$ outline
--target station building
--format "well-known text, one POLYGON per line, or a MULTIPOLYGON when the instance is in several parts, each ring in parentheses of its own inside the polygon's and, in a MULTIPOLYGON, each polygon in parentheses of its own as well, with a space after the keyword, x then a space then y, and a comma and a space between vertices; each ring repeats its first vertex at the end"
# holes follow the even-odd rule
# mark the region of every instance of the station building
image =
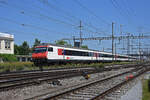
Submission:
POLYGON ((0 54, 14 54, 14 35, 9 34, 5 33, 1 33, 0 31, 0 54))

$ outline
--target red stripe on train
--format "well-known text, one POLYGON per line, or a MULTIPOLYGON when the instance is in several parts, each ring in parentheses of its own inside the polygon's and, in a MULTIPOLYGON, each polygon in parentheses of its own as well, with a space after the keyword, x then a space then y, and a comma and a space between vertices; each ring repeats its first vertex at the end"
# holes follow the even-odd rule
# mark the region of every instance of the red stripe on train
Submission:
POLYGON ((48 50, 47 52, 39 53, 34 53, 32 54, 32 58, 36 59, 41 58, 47 58, 47 56, 48 50))

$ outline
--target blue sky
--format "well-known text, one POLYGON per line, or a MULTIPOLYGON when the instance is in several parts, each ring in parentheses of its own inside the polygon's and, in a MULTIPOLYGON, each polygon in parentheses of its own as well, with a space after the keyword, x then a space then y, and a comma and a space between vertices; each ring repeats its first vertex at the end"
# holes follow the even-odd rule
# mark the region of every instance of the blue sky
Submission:
MULTIPOLYGON (((24 41, 27 41, 31 47, 36 37, 43 42, 55 43, 55 41, 60 39, 65 38, 79 37, 79 23, 81 19, 83 27, 82 34, 83 32, 83 37, 111 36, 111 23, 114 22, 114 34, 119 37, 120 33, 120 24, 122 24, 122 29, 123 35, 130 33, 134 35, 139 35, 139 32, 143 33, 150 32, 150 25, 149 20, 150 16, 149 12, 150 6, 149 7, 150 1, 148 0, 0 0, 0 23, 1 21, 0 28, 0 32, 7 32, 15 36, 15 43, 19 45, 24 41)), ((92 49, 102 50, 104 48, 105 50, 111 48, 111 41, 84 41, 83 44, 88 45, 92 49)), ((120 42, 116 41, 118 49, 124 46, 122 45, 127 42, 123 41, 120 42)), ((130 42, 137 44, 139 41, 133 40, 130 42)), ((147 40, 143 40, 142 42, 147 44, 150 42, 147 40)), ((118 50, 120 54, 122 50, 118 50)))

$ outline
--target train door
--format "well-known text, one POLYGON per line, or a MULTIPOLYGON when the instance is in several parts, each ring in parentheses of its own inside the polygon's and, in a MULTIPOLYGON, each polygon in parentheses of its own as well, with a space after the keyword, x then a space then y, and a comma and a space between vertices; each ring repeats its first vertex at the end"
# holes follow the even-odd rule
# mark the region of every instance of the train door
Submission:
POLYGON ((54 49, 56 48, 52 47, 48 47, 47 49, 48 53, 47 56, 48 54, 48 59, 54 59, 55 57, 55 50, 54 49))
POLYGON ((89 56, 91 59, 92 61, 93 59, 93 52, 89 52, 89 56))
POLYGON ((119 60, 118 59, 118 56, 116 54, 115 56, 115 61, 119 60))
POLYGON ((94 53, 95 60, 98 60, 98 56, 97 53, 94 53))
POLYGON ((97 53, 97 60, 99 60, 99 53, 97 53))
POLYGON ((93 52, 92 51, 90 54, 91 58, 92 61, 94 56, 93 52))

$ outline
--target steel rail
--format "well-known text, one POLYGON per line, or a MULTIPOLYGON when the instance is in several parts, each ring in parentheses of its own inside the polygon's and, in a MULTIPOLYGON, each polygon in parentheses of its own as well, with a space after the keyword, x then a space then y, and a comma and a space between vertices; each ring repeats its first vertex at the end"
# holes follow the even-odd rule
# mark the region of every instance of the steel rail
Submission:
MULTIPOLYGON (((145 70, 139 73, 132 78, 131 78, 118 84, 113 87, 96 96, 93 98, 89 100, 103 100, 103 99, 106 95, 108 95, 109 93, 111 93, 119 88, 124 85, 138 77, 139 76, 148 71, 148 70, 145 70)), ((149 69, 150 70, 150 69, 149 69)))
MULTIPOLYGON (((140 69, 142 69, 142 67, 138 68, 136 68, 126 72, 112 76, 109 77, 101 80, 99 80, 95 82, 90 83, 83 86, 80 86, 76 88, 69 90, 63 92, 55 95, 44 98, 41 99, 44 100, 52 100, 50 99, 54 100, 64 95, 66 95, 70 93, 75 93, 73 92, 78 91, 84 88, 86 88, 93 85, 94 84, 96 84, 110 79, 116 77, 126 74, 132 72, 136 71, 140 69)), ((33 99, 32 97, 31 99, 33 99)), ((30 100, 30 99, 29 98, 29 100, 30 100)))

